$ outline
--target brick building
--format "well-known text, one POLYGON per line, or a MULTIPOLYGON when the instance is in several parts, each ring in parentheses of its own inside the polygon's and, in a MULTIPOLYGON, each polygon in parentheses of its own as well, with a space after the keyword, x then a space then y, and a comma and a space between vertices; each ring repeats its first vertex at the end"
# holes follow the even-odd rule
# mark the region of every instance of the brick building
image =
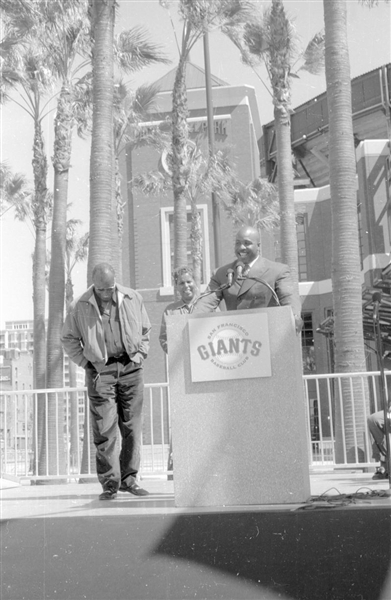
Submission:
MULTIPOLYGON (((121 157, 121 169, 123 185, 123 197, 127 199, 123 244, 123 283, 135 288, 142 293, 152 325, 151 350, 145 366, 147 382, 166 381, 164 357, 158 339, 162 312, 167 304, 173 300, 172 269, 173 242, 172 238, 173 196, 147 197, 127 183, 137 174, 158 169, 161 157, 157 151, 147 146, 135 149, 129 145, 121 157)), ((261 137, 261 126, 254 88, 245 85, 232 87, 212 75, 212 88, 215 140, 215 149, 224 148, 229 149, 231 160, 235 166, 239 179, 248 183, 260 174, 260 156, 258 142, 261 137)), ((205 152, 207 152, 207 116, 204 72, 198 67, 188 62, 186 76, 188 97, 190 138, 194 138, 205 132, 205 152)), ((204 241, 202 284, 207 285, 211 271, 215 267, 214 258, 212 212, 211 198, 204 197, 198 205, 202 221, 204 241)), ((160 90, 157 101, 158 111, 144 127, 164 122, 171 113, 173 88, 175 73, 175 68, 156 83, 160 90)), ((225 262, 232 258, 234 233, 232 223, 222 209, 221 216, 222 255, 225 262)), ((190 222, 190 205, 188 209, 190 222)))
MULTIPOLYGON (((316 328, 332 312, 331 273, 331 211, 328 181, 328 129, 327 94, 323 94, 296 108, 292 118, 292 149, 295 160, 295 202, 299 216, 297 228, 299 256, 300 288, 305 326, 303 336, 304 372, 330 372, 333 366, 332 347, 326 338, 316 332, 316 328)), ((148 146, 132 150, 130 145, 122 155, 123 194, 127 201, 123 259, 124 282, 142 292, 153 327, 150 357, 146 364, 146 380, 153 382, 165 380, 164 360, 158 342, 161 315, 166 304, 172 301, 173 293, 171 273, 173 196, 146 197, 128 183, 135 174, 157 169, 161 156, 148 146)), ((389 145, 391 64, 352 80, 353 116, 357 163, 357 199, 362 265, 363 288, 369 285, 389 260, 391 227, 389 145)), ((273 121, 261 127, 254 89, 248 86, 232 86, 212 76, 212 91, 215 138, 215 148, 229 147, 231 159, 241 180, 249 182, 260 174, 274 182, 276 170, 276 150, 273 121)), ((204 71, 189 62, 187 76, 190 137, 206 129, 206 100, 204 71)), ((213 231, 211 198, 205 198, 199 206, 204 230, 204 250, 203 283, 207 282, 214 265, 213 231)), ((162 122, 170 115, 175 69, 155 83, 159 86, 158 111, 144 127, 162 122)), ((232 259, 234 233, 231 221, 222 213, 223 262, 232 259)), ((264 233, 262 237, 262 251, 269 258, 279 260, 278 231, 274 239, 264 233)))
MULTIPOLYGON (((304 317, 303 346, 304 373, 333 371, 333 350, 331 341, 315 330, 332 312, 331 267, 331 213, 328 166, 328 124, 327 97, 326 92, 295 109, 291 119, 292 143, 295 171, 295 201, 299 218, 297 226, 300 280, 299 285, 304 317)), ((359 226, 363 290, 371 285, 381 270, 389 261, 391 240, 390 167, 390 115, 391 65, 385 65, 352 80, 352 105, 357 164, 357 215, 359 226)), ((123 259, 124 282, 139 290, 143 294, 153 327, 150 356, 146 364, 146 380, 152 382, 165 380, 164 360, 158 341, 161 315, 165 306, 173 299, 171 273, 173 196, 147 197, 133 189, 129 182, 134 174, 157 169, 161 157, 148 146, 133 150, 130 145, 122 155, 123 194, 127 201, 123 259)), ((239 179, 249 182, 260 174, 274 182, 276 173, 276 156, 274 122, 261 126, 254 89, 248 86, 232 86, 212 76, 212 92, 216 149, 229 146, 239 179)), ((187 79, 190 136, 194 136, 206 127, 206 101, 204 72, 194 65, 188 64, 187 79)), ((199 206, 204 226, 204 257, 203 282, 207 283, 214 260, 211 198, 205 198, 199 206)), ((170 114, 172 91, 175 74, 175 68, 159 81, 158 111, 145 126, 164 121, 170 114)), ((222 216, 223 262, 233 258, 233 225, 223 212, 222 216)), ((264 233, 262 237, 262 248, 264 256, 279 260, 278 231, 274 239, 264 233)), ((368 354, 368 368, 376 368, 368 354)))

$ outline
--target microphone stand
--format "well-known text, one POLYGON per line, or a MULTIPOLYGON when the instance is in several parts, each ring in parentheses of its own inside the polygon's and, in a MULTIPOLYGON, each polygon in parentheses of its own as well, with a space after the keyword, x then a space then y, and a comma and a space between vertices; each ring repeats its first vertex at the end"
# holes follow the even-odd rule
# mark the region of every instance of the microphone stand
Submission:
POLYGON ((376 300, 374 303, 374 307, 373 318, 376 342, 376 349, 378 365, 380 373, 380 395, 382 400, 384 417, 384 429, 386 452, 386 470, 388 474, 389 488, 387 491, 387 495, 391 495, 391 472, 390 465, 391 467, 390 452, 390 429, 388 419, 388 409, 387 394, 385 384, 382 342, 380 325, 379 308, 380 301, 376 300))
POLYGON ((225 283, 227 284, 223 284, 217 288, 212 290, 207 290, 199 295, 196 299, 193 304, 194 307, 198 301, 202 298, 212 294, 214 293, 218 293, 227 289, 231 287, 232 283, 225 283))
POLYGON ((281 305, 278 297, 275 291, 267 282, 262 279, 257 277, 249 276, 250 277, 246 277, 243 279, 248 279, 256 281, 263 284, 264 285, 270 290, 275 301, 277 306, 279 306, 281 305))

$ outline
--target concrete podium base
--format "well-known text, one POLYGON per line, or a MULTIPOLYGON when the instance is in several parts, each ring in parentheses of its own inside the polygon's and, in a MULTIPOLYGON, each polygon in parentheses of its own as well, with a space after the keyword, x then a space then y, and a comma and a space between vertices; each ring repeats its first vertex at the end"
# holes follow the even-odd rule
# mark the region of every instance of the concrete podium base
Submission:
POLYGON ((306 501, 310 495, 310 486, 303 383, 299 341, 295 333, 293 316, 289 306, 239 312, 246 313, 267 312, 268 318, 272 377, 267 377, 192 383, 191 377, 190 357, 189 334, 187 323, 189 319, 228 318, 231 312, 208 315, 173 315, 167 318, 174 474, 175 504, 179 507, 202 506, 227 506, 294 503, 306 501))

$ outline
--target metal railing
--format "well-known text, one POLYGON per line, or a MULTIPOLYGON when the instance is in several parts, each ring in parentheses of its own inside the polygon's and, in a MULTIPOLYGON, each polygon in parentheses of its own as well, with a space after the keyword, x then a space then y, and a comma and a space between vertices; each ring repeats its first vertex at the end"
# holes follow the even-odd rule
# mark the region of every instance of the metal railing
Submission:
MULTIPOLYGON (((42 390, 0 391, 0 473, 33 480, 95 478, 94 453, 89 417, 87 392, 85 387, 42 390)), ((366 426, 366 420, 369 413, 383 409, 379 393, 379 371, 357 373, 303 375, 307 423, 309 462, 311 470, 373 467, 371 442, 366 426), (339 409, 341 426, 339 448, 336 438, 335 411, 339 409), (353 416, 349 421, 350 432, 346 432, 344 416, 348 411, 353 416), (357 389, 361 400, 357 403, 357 389)), ((167 468, 171 431, 169 383, 145 384, 142 456, 140 472, 142 477, 168 474, 167 468)))
MULTIPOLYGON (((4 474, 34 480, 54 479, 96 478, 88 400, 86 387, 12 391, 0 391, 0 474, 4 474)), ((163 383, 145 384, 144 409, 144 421, 142 439, 142 455, 140 472, 144 476, 167 473, 170 433, 170 411, 168 383, 163 383)))
MULTIPOLYGON (((310 455, 310 467, 314 470, 354 468, 369 468, 375 465, 372 456, 372 441, 367 426, 367 416, 383 409, 382 399, 380 395, 380 371, 334 374, 325 374, 303 375, 304 380, 310 455), (339 433, 336 434, 337 425, 336 412, 339 416, 339 433), (313 406, 317 409, 311 413, 313 406)), ((387 393, 391 375, 391 371, 385 374, 385 388, 387 393)))

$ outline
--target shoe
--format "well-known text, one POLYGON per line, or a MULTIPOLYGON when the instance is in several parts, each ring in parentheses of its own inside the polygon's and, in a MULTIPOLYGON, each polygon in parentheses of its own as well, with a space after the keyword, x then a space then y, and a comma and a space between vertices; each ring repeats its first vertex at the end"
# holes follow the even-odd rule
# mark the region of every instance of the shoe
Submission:
POLYGON ((134 495, 139 496, 145 496, 149 495, 149 492, 142 488, 136 483, 132 483, 131 485, 127 485, 124 483, 119 487, 120 491, 124 492, 128 492, 134 495))
POLYGON ((117 494, 118 493, 114 490, 104 490, 99 496, 99 500, 112 500, 116 498, 117 494))
POLYGON ((376 470, 375 474, 373 475, 372 480, 383 480, 388 479, 389 476, 384 467, 377 467, 376 470))

